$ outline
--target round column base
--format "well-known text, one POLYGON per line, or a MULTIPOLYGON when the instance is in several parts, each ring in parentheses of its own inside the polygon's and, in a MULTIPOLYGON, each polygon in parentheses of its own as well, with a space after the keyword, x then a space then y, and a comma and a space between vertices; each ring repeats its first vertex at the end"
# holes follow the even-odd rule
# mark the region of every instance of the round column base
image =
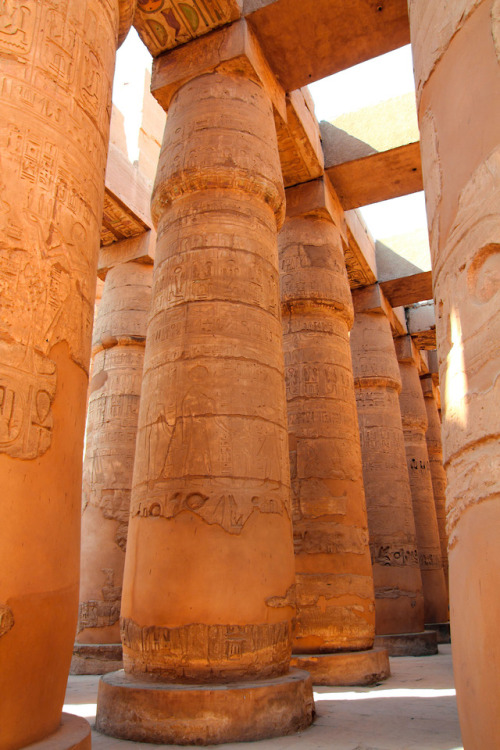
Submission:
POLYGON ((119 670, 123 668, 122 655, 122 647, 121 643, 113 644, 94 644, 74 643, 73 655, 70 668, 70 675, 100 675, 119 670))
POLYGON ((63 712, 61 718, 61 723, 57 731, 41 740, 28 746, 29 750, 91 750, 91 729, 90 725, 84 718, 63 712))
POLYGON ((423 656, 434 655, 438 653, 437 638, 436 632, 432 630, 426 630, 421 632, 383 635, 379 635, 375 637, 375 646, 379 647, 386 648, 390 657, 399 656, 423 656))
POLYGON ((451 639, 450 622, 442 622, 440 623, 431 623, 425 625, 426 629, 435 631, 437 634, 437 644, 451 644, 451 639))
POLYGON ((313 685, 332 686, 369 686, 386 679, 390 676, 389 656, 386 648, 374 648, 370 650, 343 652, 328 654, 292 655, 291 666, 308 671, 311 675, 313 685))
POLYGON ((163 683, 129 675, 122 670, 103 676, 99 683, 96 724, 96 730, 120 739, 161 744, 204 745, 243 741, 252 741, 286 735, 305 729, 313 722, 314 710, 311 676, 306 672, 292 669, 286 676, 259 681, 204 685, 194 685, 163 683))

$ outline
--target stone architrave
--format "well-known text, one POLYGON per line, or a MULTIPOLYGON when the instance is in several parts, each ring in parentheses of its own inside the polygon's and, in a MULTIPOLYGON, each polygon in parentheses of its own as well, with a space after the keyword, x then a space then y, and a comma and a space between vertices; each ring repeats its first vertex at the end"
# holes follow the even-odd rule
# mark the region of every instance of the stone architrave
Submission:
POLYGON ((310 676, 301 670, 289 670, 295 583, 286 420, 286 401, 280 316, 277 235, 284 213, 284 195, 272 108, 266 77, 263 82, 253 66, 264 69, 259 47, 244 22, 175 50, 156 62, 153 78, 179 82, 170 87, 167 122, 153 197, 153 215, 158 231, 151 311, 148 327, 122 600, 121 625, 125 673, 115 672, 100 679, 96 726, 103 732, 128 739, 187 744, 210 744, 285 734, 311 723, 313 706, 310 676), (217 72, 199 66, 213 57, 218 60, 217 72), (228 49, 238 60, 221 60, 228 49), (197 50, 212 45, 203 60, 197 50))
POLYGON ((376 620, 376 634, 382 636, 405 634, 413 634, 417 652, 420 648, 424 626, 423 596, 415 529, 398 395, 401 389, 401 381, 389 319, 385 313, 385 307, 389 307, 378 285, 353 291, 355 317, 350 339, 363 463, 363 472, 375 590, 376 620))
POLYGON ((349 339, 353 318, 352 301, 343 253, 346 231, 343 212, 329 181, 325 178, 286 190, 287 216, 279 237, 281 300, 287 395, 297 596, 297 612, 293 644, 294 664, 311 672, 314 684, 371 684, 390 674, 387 651, 373 650, 375 631, 374 593, 363 482, 361 454, 349 339))
POLYGON ((120 21, 119 0, 68 0, 64 2, 26 0, 0 4, 0 51, 2 82, 0 89, 0 385, 0 749, 19 748, 49 738, 56 747, 90 747, 89 725, 78 718, 60 721, 78 613, 79 554, 82 451, 97 259, 102 212, 113 72, 120 21))
POLYGON ((92 370, 86 432, 86 447, 83 465, 82 536, 79 620, 71 670, 72 674, 100 674, 121 668, 121 643, 119 623, 122 585, 140 397, 147 323, 151 294, 153 265, 135 262, 120 262, 130 242, 124 241, 111 247, 116 264, 107 273, 93 333, 92 370))
POLYGON ((421 387, 418 366, 418 352, 409 335, 395 339, 396 351, 399 364, 402 386, 399 397, 405 446, 407 466, 411 493, 424 598, 424 611, 425 623, 448 623, 448 599, 441 557, 441 550, 430 469, 430 465, 425 435, 428 424, 424 398, 421 387))
POLYGON ((500 692, 497 685, 500 666, 500 641, 497 634, 500 617, 500 464, 498 442, 500 431, 500 151, 499 134, 500 108, 500 0, 462 0, 456 3, 433 3, 411 0, 409 4, 410 25, 418 100, 417 105, 421 137, 422 163, 433 271, 439 374, 443 411, 442 437, 444 466, 447 474, 446 505, 447 519, 451 630, 457 702, 464 746, 471 750, 492 750, 500 746, 500 692))
POLYGON ((443 458, 441 434, 441 424, 436 397, 436 388, 433 383, 431 375, 421 377, 421 385, 425 401, 428 425, 426 433, 426 440, 437 520, 440 542, 443 569, 446 583, 448 588, 448 537, 446 529, 446 473, 443 466, 443 458))

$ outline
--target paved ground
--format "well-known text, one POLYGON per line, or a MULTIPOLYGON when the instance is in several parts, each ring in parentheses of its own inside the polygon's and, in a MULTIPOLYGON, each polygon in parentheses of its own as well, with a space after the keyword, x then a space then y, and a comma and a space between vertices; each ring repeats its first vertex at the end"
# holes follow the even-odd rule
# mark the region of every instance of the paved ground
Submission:
MULTIPOLYGON (((392 677, 375 688, 331 688, 319 687, 315 689, 317 717, 311 728, 299 734, 260 742, 217 746, 229 750, 332 750, 463 750, 456 708, 450 645, 439 645, 440 655, 427 657, 391 658, 392 677)), ((86 717, 93 725, 95 717, 98 677, 70 675, 64 711, 86 717)), ((138 750, 172 746, 156 746, 117 740, 93 731, 93 750, 138 750)))

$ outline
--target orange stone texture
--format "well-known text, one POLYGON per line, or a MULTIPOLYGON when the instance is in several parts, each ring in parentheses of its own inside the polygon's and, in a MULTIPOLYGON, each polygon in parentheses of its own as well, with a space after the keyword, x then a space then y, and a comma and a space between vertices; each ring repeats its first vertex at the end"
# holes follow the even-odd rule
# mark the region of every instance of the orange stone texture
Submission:
POLYGON ((349 339, 353 318, 352 300, 344 261, 342 235, 345 231, 342 209, 332 201, 332 215, 325 208, 322 215, 303 213, 294 205, 293 197, 306 192, 307 186, 286 190, 291 209, 279 236, 283 336, 286 374, 297 594, 297 615, 293 646, 294 654, 308 654, 369 649, 373 646, 375 631, 374 593, 363 482, 361 454, 349 339))
MULTIPOLYGON (((123 589, 121 619, 125 683, 112 677, 101 682, 96 725, 114 735, 122 731, 114 719, 120 706, 141 704, 137 724, 128 738, 144 738, 148 700, 132 693, 138 679, 172 683, 158 695, 163 712, 158 721, 176 724, 174 707, 202 685, 269 680, 270 690, 279 690, 283 680, 290 686, 291 623, 294 612, 295 577, 292 536, 284 370, 279 293, 277 233, 284 216, 284 195, 271 100, 260 83, 238 73, 207 72, 179 84, 170 102, 152 204, 158 234, 150 317, 148 327, 123 589)), ((180 716, 176 726, 154 733, 155 741, 200 742, 194 720, 184 729, 180 716)), ((299 682, 309 697, 294 706, 299 719, 289 723, 288 732, 308 724, 312 718, 312 692, 305 672, 299 682)), ((240 731, 221 720, 213 742, 237 738, 246 720, 242 715, 240 731)), ((217 690, 205 692, 215 712, 221 711, 217 690)), ((255 722, 254 738, 265 736, 260 727, 267 717, 255 722)), ((279 722, 268 731, 283 734, 279 722)), ((206 700, 195 702, 202 712, 206 700)))
POLYGON ((401 388, 401 380, 389 320, 384 313, 366 311, 357 308, 354 293, 356 313, 350 337, 363 462, 363 472, 375 589, 376 619, 376 631, 378 635, 421 632, 424 628, 423 598, 415 529, 398 395, 401 388))
POLYGON ((413 0, 409 5, 427 207, 437 316, 436 322, 441 391, 443 402, 443 452, 447 479, 446 504, 449 541, 450 614, 458 708, 464 745, 469 750, 492 750, 500 745, 500 693, 498 689, 500 592, 500 471, 498 447, 500 388, 499 368, 500 312, 500 156, 499 133, 500 111, 500 5, 498 0, 463 0, 455 4, 427 3, 413 0))
POLYGON ((447 587, 448 589, 448 537, 446 529, 446 474, 443 464, 443 456, 441 434, 441 423, 435 394, 436 390, 430 376, 421 377, 421 383, 427 415, 427 424, 426 439, 431 477, 439 535, 443 570, 447 587))
POLYGON ((421 387, 417 361, 418 354, 411 340, 411 336, 396 338, 396 347, 402 384, 402 389, 399 396, 408 471, 417 539, 417 543, 424 598, 424 617, 426 623, 443 623, 448 621, 448 599, 441 557, 441 549, 426 440, 427 420, 427 412, 421 387))
MULTIPOLYGON (((76 625, 78 599, 81 463, 97 258, 102 211, 113 71, 120 19, 118 0, 71 0, 56 2, 26 0, 22 3, 2 3, 0 10, 0 51, 2 59, 1 111, 0 285, 1 295, 0 362, 0 482, 2 497, 0 521, 0 748, 7 749, 23 747, 58 732, 76 625)), ((85 734, 73 746, 89 746, 90 738, 85 734)), ((53 739, 63 748, 65 739, 53 739)))
MULTIPOLYGON (((79 619, 76 641, 80 644, 120 644, 119 617, 136 437, 147 322, 151 293, 153 266, 127 261, 108 270, 93 332, 93 361, 86 431, 86 446, 83 469, 81 576, 79 619)), ((119 255, 119 242, 113 252, 119 255)))

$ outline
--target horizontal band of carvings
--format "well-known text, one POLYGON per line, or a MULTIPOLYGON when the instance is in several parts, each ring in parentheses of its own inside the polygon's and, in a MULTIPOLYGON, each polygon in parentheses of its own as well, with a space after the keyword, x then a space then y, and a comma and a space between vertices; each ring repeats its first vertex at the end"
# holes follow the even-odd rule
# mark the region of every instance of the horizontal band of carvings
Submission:
POLYGON ((289 313, 303 314, 312 313, 316 315, 320 310, 322 315, 326 315, 338 318, 344 320, 348 329, 352 328, 353 312, 350 307, 332 299, 305 297, 300 297, 298 293, 297 296, 287 295, 287 299, 281 303, 282 316, 286 316, 289 313))
POLYGON ((372 563, 384 566, 401 567, 419 567, 419 556, 418 551, 415 547, 403 546, 392 547, 391 545, 372 545, 371 543, 370 548, 372 563))
POLYGON ((380 376, 359 376, 354 378, 354 383, 355 387, 360 389, 381 388, 394 390, 399 394, 401 390, 401 382, 390 377, 380 376))
POLYGON ((421 569, 425 570, 438 569, 442 569, 442 560, 441 555, 439 551, 432 553, 419 553, 419 564, 421 569))

